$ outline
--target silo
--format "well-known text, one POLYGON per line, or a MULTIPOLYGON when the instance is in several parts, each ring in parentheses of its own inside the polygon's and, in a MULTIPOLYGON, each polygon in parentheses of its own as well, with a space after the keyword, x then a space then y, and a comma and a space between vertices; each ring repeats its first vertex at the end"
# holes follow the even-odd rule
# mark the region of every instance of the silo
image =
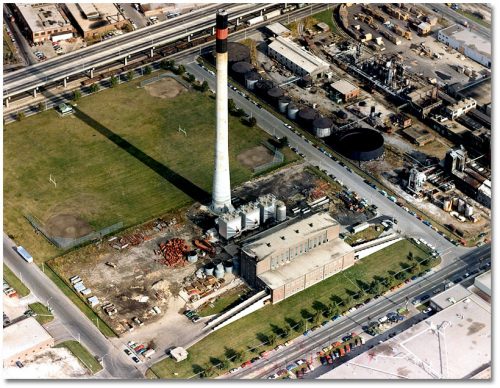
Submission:
POLYGON ((458 197, 453 197, 452 200, 452 205, 453 207, 457 207, 458 205, 458 199, 459 201, 458 197))
POLYGON ((221 270, 223 271, 224 270, 224 266, 221 260, 215 260, 213 263, 215 267, 216 272, 217 270, 221 271, 221 270))
POLYGON ((290 103, 287 108, 287 114, 288 118, 292 120, 296 120, 299 109, 295 104, 291 103, 290 103))
POLYGON ((199 268, 196 272, 196 277, 200 279, 202 279, 204 276, 204 272, 203 268, 199 268))
POLYGON ((250 63, 246 62, 235 62, 231 67, 231 72, 233 76, 238 82, 243 83, 244 83, 245 79, 245 75, 253 70, 253 66, 250 63))
POLYGON ((265 223, 266 221, 275 219, 276 207, 276 199, 274 195, 268 194, 269 195, 262 196, 258 199, 260 207, 260 219, 261 223, 265 223))
POLYGON ((471 217, 473 215, 474 211, 474 210, 473 206, 467 203, 465 204, 464 215, 467 217, 471 217))
POLYGON ((305 128, 310 129, 312 126, 312 124, 315 119, 318 115, 316 111, 312 108, 308 107, 303 107, 305 108, 300 109, 297 115, 297 121, 305 128))
POLYGON ((261 78, 260 74, 255 71, 251 71, 251 72, 245 74, 245 84, 246 88, 250 90, 254 90, 255 86, 255 85, 261 78))
POLYGON ((208 276, 213 275, 215 267, 214 264, 210 263, 205 266, 205 274, 208 276))
POLYGON ((219 279, 224 278, 224 276, 225 272, 223 266, 222 269, 216 268, 214 272, 215 277, 219 279))
POLYGON ((313 122, 313 129, 315 136, 320 137, 320 138, 330 136, 333 123, 329 118, 325 117, 317 117, 313 122))
POLYGON ((463 213, 465 209, 465 201, 461 199, 458 199, 457 210, 459 213, 463 213))
POLYGON ((282 97, 284 96, 284 92, 281 88, 277 87, 273 87, 267 91, 267 98, 270 103, 277 108, 278 104, 278 100, 282 97))
POLYGON ((291 98, 287 96, 282 96, 278 101, 278 108, 280 113, 286 113, 288 105, 290 104, 291 100, 291 98))
POLYGON ((282 222, 286 220, 286 206, 283 201, 279 201, 277 202, 276 213, 276 221, 278 222, 282 222))
POLYGON ((250 48, 240 43, 234 42, 228 42, 227 45, 228 58, 229 66, 237 62, 251 62, 250 52, 250 48))
POLYGON ((450 212, 452 207, 452 203, 451 200, 447 199, 448 200, 444 200, 443 205, 443 210, 447 212, 450 212))
POLYGON ((226 273, 233 273, 233 264, 231 260, 228 260, 224 262, 224 269, 226 273))
POLYGON ((187 254, 187 258, 188 262, 192 263, 196 263, 198 260, 198 255, 196 251, 194 250, 192 251, 191 251, 187 254))
POLYGON ((272 81, 268 80, 259 80, 255 85, 255 92, 262 97, 267 97, 267 92, 274 87, 274 83, 272 81))

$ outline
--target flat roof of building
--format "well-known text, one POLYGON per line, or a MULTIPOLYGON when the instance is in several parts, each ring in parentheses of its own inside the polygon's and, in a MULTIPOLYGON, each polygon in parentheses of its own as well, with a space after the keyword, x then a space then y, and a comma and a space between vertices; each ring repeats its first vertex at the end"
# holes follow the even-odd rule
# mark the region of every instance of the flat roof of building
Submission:
POLYGON ((431 303, 433 303, 441 309, 444 309, 454 304, 471 295, 471 292, 459 284, 457 284, 431 298, 431 303))
POLYGON ((70 24, 61 14, 55 4, 45 3, 40 5, 21 3, 15 4, 33 33, 53 29, 55 27, 59 28, 70 24))
POLYGON ((487 38, 473 30, 456 25, 451 26, 443 29, 439 32, 442 34, 452 38, 462 43, 463 45, 475 50, 480 53, 491 58, 491 40, 485 39, 487 38))
POLYGON ((491 296, 491 282, 492 278, 491 275, 491 270, 480 275, 475 278, 475 285, 480 284, 482 287, 482 289, 487 289, 490 291, 488 295, 491 296))
POLYGON ((255 257, 256 260, 259 261, 271 255, 275 252, 287 248, 298 239, 302 238, 306 238, 332 226, 338 225, 338 222, 327 213, 316 213, 306 218, 302 218, 297 221, 285 224, 279 225, 273 229, 273 233, 267 233, 257 236, 257 239, 244 245, 242 249, 247 255, 255 257))
POLYGON ((357 90, 359 89, 358 87, 343 79, 335 82, 331 84, 331 87, 343 94, 347 94, 357 90))
POLYGON ((303 49, 297 44, 290 39, 278 36, 269 45, 270 48, 300 67, 308 73, 312 73, 323 67, 323 68, 329 69, 329 64, 320 58, 303 49))
POLYGON ((491 366, 491 305, 474 293, 470 296, 444 310, 437 313, 387 341, 360 355, 319 377, 321 379, 466 379, 477 375, 491 366))
POLYGON ((282 24, 278 22, 274 22, 276 23, 272 23, 266 26, 266 28, 274 34, 278 36, 283 36, 289 34, 290 34, 291 31, 282 24))
POLYGON ((258 276, 270 289, 276 289, 318 268, 322 268, 326 264, 353 251, 353 248, 339 238, 335 238, 322 245, 311 250, 295 258, 289 263, 279 267, 277 269, 268 271, 263 273, 258 276))
POLYGON ((65 3, 67 8, 80 27, 84 32, 94 30, 92 29, 100 28, 108 24, 114 24, 125 19, 113 3, 65 3), (82 16, 82 11, 85 15, 85 11, 92 12, 99 12, 99 18, 93 18, 90 20, 82 16))
POLYGON ((31 317, 22 320, 3 329, 3 347, 2 351, 4 360, 10 358, 15 355, 31 349, 39 344, 51 339, 53 339, 48 332, 37 322, 35 318, 31 317))

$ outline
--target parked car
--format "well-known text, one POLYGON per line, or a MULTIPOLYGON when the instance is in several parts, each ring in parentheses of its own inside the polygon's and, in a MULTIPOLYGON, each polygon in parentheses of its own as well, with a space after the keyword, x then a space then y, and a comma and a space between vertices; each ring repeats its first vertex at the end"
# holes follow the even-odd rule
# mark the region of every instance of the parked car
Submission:
POLYGON ((135 356, 133 356, 132 359, 135 363, 139 363, 141 361, 135 356))

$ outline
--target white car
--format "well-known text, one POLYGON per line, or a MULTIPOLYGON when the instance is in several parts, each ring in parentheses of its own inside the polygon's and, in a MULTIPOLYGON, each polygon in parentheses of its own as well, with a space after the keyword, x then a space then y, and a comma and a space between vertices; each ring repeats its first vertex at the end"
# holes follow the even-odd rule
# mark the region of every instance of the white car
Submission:
POLYGON ((424 314, 430 314, 428 313, 432 312, 432 308, 429 307, 422 311, 424 314))
POLYGON ((229 371, 230 374, 231 372, 231 374, 236 372, 242 368, 240 367, 236 367, 238 368, 234 368, 229 371))

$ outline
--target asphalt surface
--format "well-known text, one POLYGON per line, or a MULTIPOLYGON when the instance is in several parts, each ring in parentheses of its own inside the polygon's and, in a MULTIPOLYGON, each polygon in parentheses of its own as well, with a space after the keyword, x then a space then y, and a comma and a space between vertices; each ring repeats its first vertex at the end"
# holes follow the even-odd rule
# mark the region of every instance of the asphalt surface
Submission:
MULTIPOLYGON (((468 250, 462 247, 457 247, 443 237, 377 191, 366 184, 361 177, 343 167, 290 129, 285 126, 278 113, 272 113, 256 105, 236 91, 230 89, 228 97, 233 99, 237 106, 257 119, 257 124, 270 135, 279 137, 286 136, 291 147, 295 147, 305 155, 304 159, 313 165, 317 166, 338 178, 343 184, 363 197, 371 204, 375 204, 378 208, 378 214, 396 218, 398 222, 397 228, 401 233, 417 238, 421 238, 434 246, 442 256, 444 266, 468 250)), ((186 65, 187 71, 195 75, 197 79, 207 81, 211 89, 215 91, 215 77, 196 63, 192 62, 186 65)))
POLYGON ((483 261, 491 258, 491 247, 489 244, 482 247, 474 249, 446 267, 417 279, 404 287, 375 300, 357 310, 330 323, 307 336, 301 336, 291 345, 283 349, 274 352, 265 359, 260 359, 251 365, 232 374, 226 374, 220 378, 225 379, 263 378, 274 373, 296 359, 302 358, 310 353, 314 353, 342 336, 355 330, 369 321, 385 315, 390 311, 403 307, 413 299, 430 293, 437 288, 443 288, 446 283, 463 273, 474 268, 483 261))
POLYGON ((18 48, 21 58, 25 65, 35 64, 39 62, 33 53, 29 45, 19 29, 16 23, 12 23, 7 16, 12 13, 11 12, 7 5, 3 3, 3 11, 4 21, 8 26, 13 34, 16 41, 15 46, 18 48))
POLYGON ((36 264, 25 262, 14 249, 15 245, 8 237, 4 235, 3 244, 4 261, 40 301, 52 308, 54 316, 60 321, 75 340, 79 340, 92 354, 103 357, 105 372, 99 374, 99 378, 109 378, 132 379, 143 378, 142 374, 136 368, 132 360, 125 355, 121 349, 114 346, 94 325, 62 292, 42 271, 36 264))
POLYGON ((453 10, 444 4, 440 3, 422 3, 422 5, 431 10, 435 9, 439 12, 434 12, 439 15, 443 16, 460 25, 462 25, 462 21, 466 20, 470 28, 478 32, 488 39, 491 39, 491 29, 486 27, 463 15, 453 10))

